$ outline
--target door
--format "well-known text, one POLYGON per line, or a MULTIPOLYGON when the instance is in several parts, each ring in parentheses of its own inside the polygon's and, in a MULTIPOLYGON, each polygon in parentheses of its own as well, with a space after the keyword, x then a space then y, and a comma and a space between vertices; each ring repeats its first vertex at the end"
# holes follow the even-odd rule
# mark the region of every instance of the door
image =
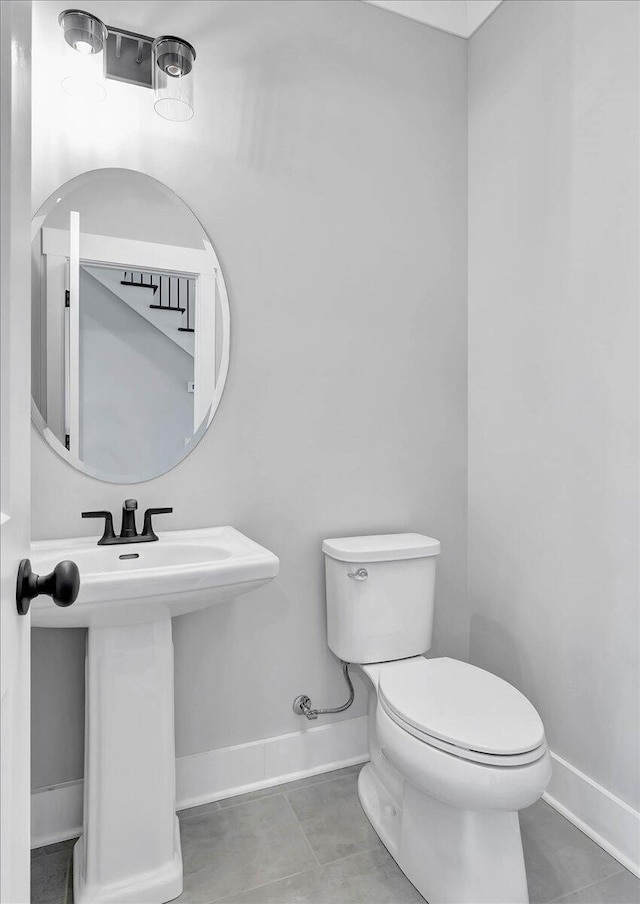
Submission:
POLYGON ((30 785, 30 615, 18 616, 15 597, 17 569, 20 559, 28 556, 30 539, 30 187, 30 75, 31 1, 1 0, 0 5, 0 511, 0 731, 0 904, 26 904, 29 900, 30 785))

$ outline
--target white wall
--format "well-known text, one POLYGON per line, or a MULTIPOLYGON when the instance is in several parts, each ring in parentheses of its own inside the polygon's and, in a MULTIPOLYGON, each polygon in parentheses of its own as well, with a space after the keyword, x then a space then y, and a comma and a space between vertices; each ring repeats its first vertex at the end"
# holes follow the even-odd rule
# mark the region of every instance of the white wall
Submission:
POLYGON ((469 43, 469 570, 472 660, 516 684, 539 708, 554 752, 636 810, 640 802, 638 535, 638 359, 638 2, 505 1, 469 43))
MULTIPOLYGON (((33 537, 89 535, 96 527, 79 519, 81 510, 107 507, 117 511, 128 495, 145 505, 174 505, 173 528, 231 523, 279 554, 281 577, 259 592, 175 622, 177 754, 184 755, 303 728, 290 708, 295 695, 304 691, 320 704, 338 703, 344 695, 339 666, 326 647, 321 541, 325 536, 403 530, 423 531, 441 539, 434 652, 467 657, 466 568, 466 47, 463 40, 378 11, 355 0, 340 2, 84 2, 84 7, 110 23, 148 34, 179 33, 198 48, 196 115, 188 124, 170 124, 154 114, 149 93, 110 81, 110 96, 99 109, 73 107, 58 87, 56 64, 62 38, 55 18, 66 2, 38 2, 34 6, 34 211, 56 187, 84 170, 112 165, 140 169, 168 184, 192 208, 216 244, 229 289, 232 321, 231 365, 225 393, 211 430, 189 458, 171 473, 134 489, 104 484, 74 472, 33 433, 33 537)), ((33 784, 39 786, 77 778, 82 772, 82 631, 33 631, 33 784)), ((359 684, 356 703, 342 718, 357 717, 365 712, 365 696, 359 684)))

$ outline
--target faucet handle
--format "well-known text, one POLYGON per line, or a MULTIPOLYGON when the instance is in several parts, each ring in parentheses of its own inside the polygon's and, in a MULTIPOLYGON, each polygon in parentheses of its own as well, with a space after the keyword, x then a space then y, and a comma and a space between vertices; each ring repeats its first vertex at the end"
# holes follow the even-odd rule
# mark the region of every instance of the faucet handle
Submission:
POLYGON ((159 540, 153 529, 151 519, 153 515, 160 514, 173 513, 173 507, 160 507, 158 508, 149 508, 145 510, 142 536, 147 537, 151 540, 159 540))
POLYGON ((104 518, 105 521, 103 534, 97 545, 105 545, 115 539, 115 535, 113 525, 113 520, 111 512, 106 510, 104 511, 87 511, 81 513, 82 518, 104 518))

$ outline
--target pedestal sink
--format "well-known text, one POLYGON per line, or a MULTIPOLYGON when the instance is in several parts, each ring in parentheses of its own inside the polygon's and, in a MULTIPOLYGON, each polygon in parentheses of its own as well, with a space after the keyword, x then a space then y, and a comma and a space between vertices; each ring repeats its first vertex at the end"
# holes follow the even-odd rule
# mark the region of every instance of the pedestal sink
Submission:
POLYGON ((172 617, 211 606, 265 584, 278 575, 279 561, 275 555, 231 527, 159 533, 159 542, 98 547, 94 538, 34 542, 30 550, 34 572, 47 573, 62 559, 72 559, 79 567, 81 582, 79 595, 74 605, 60 610, 44 597, 35 598, 31 606, 33 627, 88 627, 86 666, 85 764, 83 832, 74 849, 74 893, 76 904, 164 904, 182 893, 182 864, 179 829, 175 809, 175 770, 172 617))

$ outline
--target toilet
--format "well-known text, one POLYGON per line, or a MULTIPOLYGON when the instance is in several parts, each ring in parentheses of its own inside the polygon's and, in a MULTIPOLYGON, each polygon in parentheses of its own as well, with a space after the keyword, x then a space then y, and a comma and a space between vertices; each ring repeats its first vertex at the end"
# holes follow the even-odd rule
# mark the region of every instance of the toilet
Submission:
POLYGON ((429 904, 528 904, 528 895, 518 813, 541 797, 551 777, 551 764, 542 721, 532 704, 512 685, 484 670, 448 657, 427 659, 422 655, 431 647, 436 563, 441 544, 433 538, 413 533, 327 539, 322 546, 325 559, 328 644, 337 657, 360 667, 369 688, 369 761, 359 774, 358 792, 365 814, 396 862, 429 904))

